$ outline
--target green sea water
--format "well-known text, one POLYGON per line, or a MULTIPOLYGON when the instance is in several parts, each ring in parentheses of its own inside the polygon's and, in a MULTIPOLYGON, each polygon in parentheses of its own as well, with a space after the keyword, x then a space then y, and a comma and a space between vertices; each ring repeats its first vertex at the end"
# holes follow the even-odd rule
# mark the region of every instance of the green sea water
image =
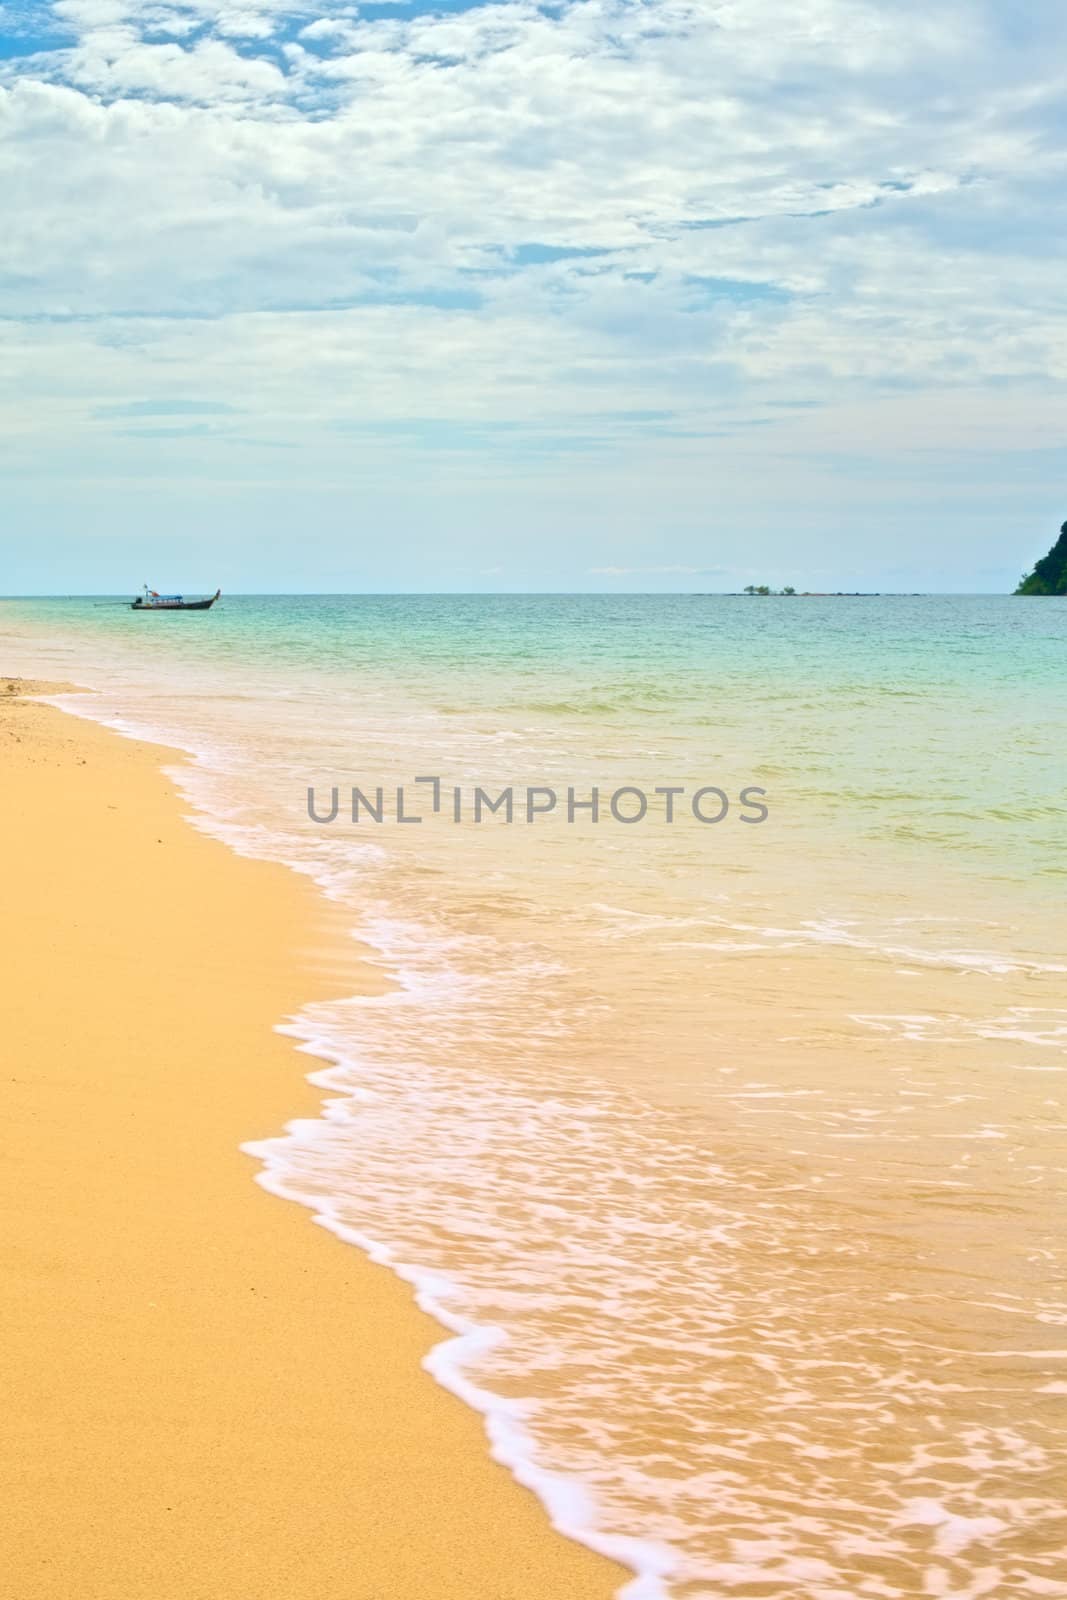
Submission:
POLYGON ((361 705, 410 718, 423 713, 476 738, 498 729, 523 733, 532 760, 539 743, 590 759, 599 736, 633 756, 644 744, 704 771, 729 765, 737 775, 767 779, 798 830, 829 825, 911 854, 950 852, 953 864, 1028 878, 1062 875, 1056 837, 1063 796, 1063 676, 1067 620, 1055 602, 989 597, 764 598, 689 596, 425 596, 227 597, 215 614, 138 618, 119 599, 8 602, 4 613, 8 628, 49 631, 58 668, 73 671, 88 658, 135 678, 179 679, 205 692, 252 677, 271 694, 305 692, 312 704, 331 703, 336 719, 306 733, 358 732, 361 705))
POLYGON ((396 979, 390 996, 307 1007, 293 1031, 322 1060, 331 1109, 259 1148, 266 1182, 400 1269, 458 1340, 434 1356, 436 1374, 485 1412, 497 1452, 540 1492, 558 1526, 618 1555, 636 1571, 631 1596, 1067 1595, 1062 1573, 1063 1286, 1065 1001, 1063 862, 1066 607, 1056 600, 985 597, 751 597, 691 596, 226 597, 210 614, 136 616, 116 600, 32 600, 0 603, 0 668, 90 688, 71 708, 193 753, 181 781, 198 821, 239 848, 310 872, 396 979), (516 819, 472 817, 475 788, 516 794, 516 819), (698 789, 721 789, 730 807, 719 823, 699 822, 687 802, 698 789), (622 789, 649 797, 639 823, 615 819, 609 798, 622 789), (351 787, 383 795, 381 823, 350 815, 351 787), (766 820, 742 821, 741 790, 761 790, 766 820), (336 786, 341 804, 333 823, 308 817, 309 786, 321 811, 336 786), (556 795, 554 809, 524 820, 527 789, 556 795), (601 814, 565 808, 598 790, 601 814), (398 786, 419 823, 396 821, 398 786), (664 788, 683 796, 668 822, 664 788))

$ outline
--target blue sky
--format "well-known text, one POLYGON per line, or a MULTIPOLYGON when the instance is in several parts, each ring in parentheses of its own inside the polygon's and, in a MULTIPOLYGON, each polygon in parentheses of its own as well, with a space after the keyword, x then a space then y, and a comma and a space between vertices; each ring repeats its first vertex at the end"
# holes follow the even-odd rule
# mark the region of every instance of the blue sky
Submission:
POLYGON ((0 4, 0 451, 4 474, 0 593, 128 589, 145 579, 185 589, 736 589, 756 580, 822 588, 1005 590, 1049 544, 1067 512, 1066 7, 1034 0, 1021 13, 998 0, 589 0, 576 4, 177 4, 165 0, 0 4))

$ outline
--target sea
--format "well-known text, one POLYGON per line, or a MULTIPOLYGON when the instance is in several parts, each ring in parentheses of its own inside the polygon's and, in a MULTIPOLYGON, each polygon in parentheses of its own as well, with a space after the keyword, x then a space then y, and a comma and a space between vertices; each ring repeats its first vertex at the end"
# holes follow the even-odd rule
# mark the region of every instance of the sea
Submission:
POLYGON ((118 597, 0 603, 0 670, 90 689, 58 702, 127 734, 188 752, 177 777, 191 821, 244 854, 282 862, 311 878, 382 972, 382 994, 338 993, 279 1020, 323 1094, 322 1111, 251 1147, 264 1184, 400 1275, 443 1328, 429 1371, 484 1415, 488 1449, 541 1497, 556 1528, 625 1564, 625 1600, 967 1600, 1067 1596, 1067 942, 1065 826, 1067 603, 988 596, 755 597, 695 595, 227 596, 208 614, 134 616, 118 597))

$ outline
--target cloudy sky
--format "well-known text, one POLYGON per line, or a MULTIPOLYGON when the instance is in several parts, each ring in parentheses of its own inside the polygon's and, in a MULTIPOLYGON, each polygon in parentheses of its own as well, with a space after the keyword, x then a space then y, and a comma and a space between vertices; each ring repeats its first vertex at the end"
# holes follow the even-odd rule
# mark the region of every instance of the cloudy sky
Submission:
POLYGON ((13 0, 0 6, 0 452, 0 592, 127 590, 143 582, 236 589, 735 589, 755 580, 822 588, 1004 590, 1047 547, 1067 513, 1067 6, 1052 0, 616 0, 314 4, 148 0, 13 0))

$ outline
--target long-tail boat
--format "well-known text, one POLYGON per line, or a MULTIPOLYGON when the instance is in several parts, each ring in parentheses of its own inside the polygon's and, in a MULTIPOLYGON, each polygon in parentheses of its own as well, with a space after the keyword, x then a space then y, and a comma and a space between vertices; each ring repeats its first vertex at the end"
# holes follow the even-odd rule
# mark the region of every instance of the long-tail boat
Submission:
POLYGON ((142 593, 131 602, 131 609, 139 611, 205 611, 211 608, 221 596, 221 589, 217 589, 214 595, 206 598, 187 600, 181 595, 162 595, 145 585, 142 593))

